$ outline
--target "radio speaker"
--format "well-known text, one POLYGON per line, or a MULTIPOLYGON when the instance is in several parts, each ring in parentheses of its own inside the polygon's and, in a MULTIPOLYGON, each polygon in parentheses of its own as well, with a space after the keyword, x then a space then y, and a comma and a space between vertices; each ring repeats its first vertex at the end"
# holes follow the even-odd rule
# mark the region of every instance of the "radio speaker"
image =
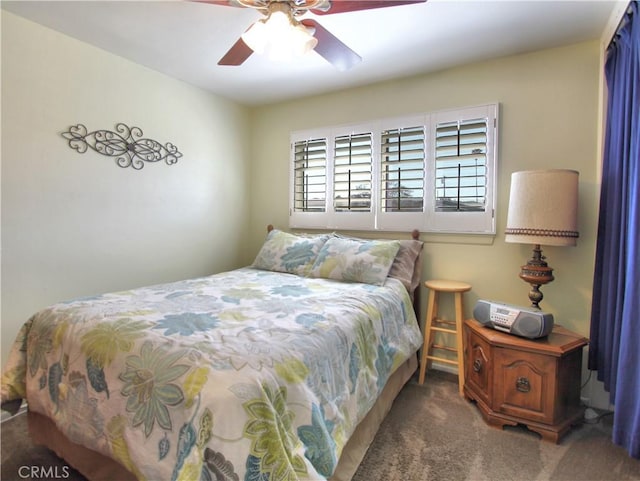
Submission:
POLYGON ((484 300, 478 300, 475 306, 473 313, 475 319, 482 324, 507 333, 531 339, 544 337, 551 333, 554 323, 553 315, 549 313, 545 313, 537 309, 510 305, 484 300))

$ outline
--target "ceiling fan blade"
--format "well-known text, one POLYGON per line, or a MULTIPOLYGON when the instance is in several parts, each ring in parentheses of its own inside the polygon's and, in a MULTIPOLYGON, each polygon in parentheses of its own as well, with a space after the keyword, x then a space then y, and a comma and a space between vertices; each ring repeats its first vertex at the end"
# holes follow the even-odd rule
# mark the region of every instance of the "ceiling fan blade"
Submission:
POLYGON ((327 10, 315 9, 309 10, 313 13, 319 15, 325 15, 357 11, 406 5, 420 3, 424 3, 428 0, 330 0, 330 6, 327 10))
POLYGON ((362 58, 356 53, 313 19, 304 19, 300 22, 306 26, 315 29, 314 37, 319 41, 314 50, 321 56, 339 70, 344 71, 349 69, 361 62, 362 58))
POLYGON ((235 66, 241 65, 254 51, 249 47, 246 44, 240 37, 237 41, 221 59, 219 60, 218 65, 235 66))

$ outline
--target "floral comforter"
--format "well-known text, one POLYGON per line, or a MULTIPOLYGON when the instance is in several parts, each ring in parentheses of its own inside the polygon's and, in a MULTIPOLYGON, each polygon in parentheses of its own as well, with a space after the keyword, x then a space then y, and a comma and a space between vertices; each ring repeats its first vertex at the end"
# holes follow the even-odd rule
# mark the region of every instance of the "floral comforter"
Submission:
POLYGON ((340 282, 244 268, 214 276, 79 299, 49 307, 33 316, 23 327, 14 344, 2 380, 2 402, 26 397, 29 409, 49 416, 69 439, 115 459, 141 480, 243 480, 248 481, 324 479, 332 474, 342 450, 354 428, 372 406, 391 373, 420 346, 420 333, 406 289, 397 281, 389 278, 383 286, 340 282))

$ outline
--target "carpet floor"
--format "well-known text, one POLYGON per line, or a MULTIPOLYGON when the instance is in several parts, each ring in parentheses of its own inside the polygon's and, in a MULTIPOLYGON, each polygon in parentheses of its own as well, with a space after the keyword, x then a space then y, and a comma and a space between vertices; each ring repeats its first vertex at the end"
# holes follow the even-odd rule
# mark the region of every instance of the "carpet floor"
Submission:
POLYGON ((640 480, 640 461, 629 457, 625 450, 611 442, 611 416, 605 416, 597 423, 578 426, 565 436, 558 445, 541 440, 539 435, 522 426, 506 427, 501 430, 486 425, 476 405, 458 395, 457 376, 430 370, 424 384, 419 386, 414 377, 401 391, 352 481, 388 480, 453 481, 607 481, 640 480))
MULTIPOLYGON (((557 445, 541 440, 539 436, 523 427, 507 427, 501 430, 487 426, 474 404, 466 401, 458 395, 456 377, 431 370, 424 385, 419 386, 414 378, 402 389, 352 481, 518 481, 640 481, 640 461, 629 457, 625 450, 611 443, 611 416, 605 416, 594 424, 584 424, 575 428, 557 445)), ((20 415, 1 423, 1 480, 65 479, 69 481, 84 481, 83 477, 46 449, 31 444, 26 428, 26 416, 20 415), (42 472, 30 473, 20 466, 37 466, 50 467, 47 478, 42 477, 42 472)))

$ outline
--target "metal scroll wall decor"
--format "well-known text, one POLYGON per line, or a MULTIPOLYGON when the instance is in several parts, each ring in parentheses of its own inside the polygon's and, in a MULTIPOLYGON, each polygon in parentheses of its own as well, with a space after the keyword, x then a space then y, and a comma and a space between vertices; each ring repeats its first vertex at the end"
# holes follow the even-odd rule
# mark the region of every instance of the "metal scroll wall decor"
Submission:
POLYGON ((174 165, 182 155, 174 144, 168 142, 163 145, 158 141, 142 137, 143 133, 139 127, 129 127, 122 122, 115 125, 115 131, 105 130, 98 130, 91 132, 87 132, 87 128, 82 124, 71 126, 68 131, 62 133, 62 136, 68 140, 69 147, 83 154, 89 148, 100 154, 111 157, 115 157, 117 165, 123 168, 131 167, 136 170, 142 169, 146 163, 154 163, 164 160, 167 165, 174 165))

